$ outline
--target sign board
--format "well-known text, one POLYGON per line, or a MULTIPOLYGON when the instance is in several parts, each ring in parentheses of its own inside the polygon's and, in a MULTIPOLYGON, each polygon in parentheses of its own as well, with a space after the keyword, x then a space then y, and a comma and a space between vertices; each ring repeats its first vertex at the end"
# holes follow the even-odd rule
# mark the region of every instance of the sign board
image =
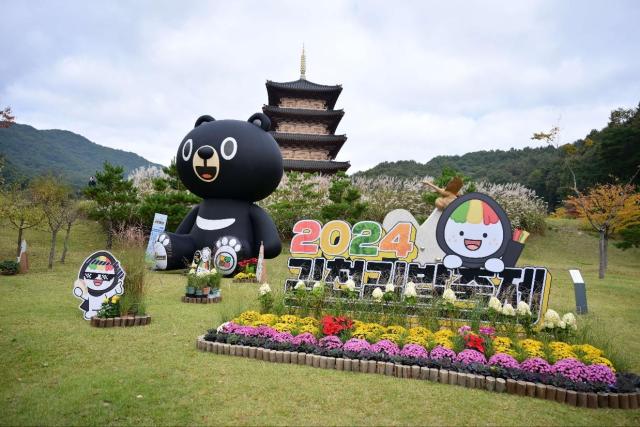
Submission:
POLYGON ((352 225, 340 220, 329 221, 325 225, 316 220, 305 219, 294 224, 288 266, 293 277, 285 282, 285 291, 294 288, 299 281, 304 281, 310 290, 316 281, 327 283, 337 298, 343 285, 350 279, 355 283, 355 290, 359 298, 368 300, 375 288, 394 283, 394 290, 401 297, 408 282, 413 282, 416 288, 418 304, 429 304, 449 287, 455 292, 458 300, 488 299, 492 296, 515 307, 522 300, 529 305, 535 321, 539 320, 547 309, 551 280, 550 272, 544 267, 516 267, 515 265, 524 245, 521 238, 522 231, 512 232, 510 222, 501 207, 485 194, 470 193, 458 198, 445 209, 430 237, 422 233, 419 244, 416 239, 418 230, 412 221, 392 221, 384 226, 376 221, 361 221, 352 225), (445 255, 442 262, 420 262, 420 244, 437 243, 445 255))
POLYGON ((574 290, 576 305, 576 314, 587 314, 588 312, 587 300, 586 291, 586 286, 583 278, 580 271, 576 269, 570 269, 569 272, 571 277, 574 284, 574 290))
POLYGON ((166 226, 168 217, 165 214, 155 213, 152 226, 148 245, 146 251, 146 255, 147 259, 153 259, 154 255, 154 244, 157 240, 160 234, 165 231, 166 226))
POLYGON ((82 300, 82 304, 78 307, 83 311, 85 320, 89 320, 95 316, 100 309, 104 298, 110 298, 115 295, 122 295, 124 292, 124 286, 125 272, 122 268, 119 261, 108 251, 97 251, 86 258, 79 269, 78 277, 74 284, 73 292, 74 296, 82 300))

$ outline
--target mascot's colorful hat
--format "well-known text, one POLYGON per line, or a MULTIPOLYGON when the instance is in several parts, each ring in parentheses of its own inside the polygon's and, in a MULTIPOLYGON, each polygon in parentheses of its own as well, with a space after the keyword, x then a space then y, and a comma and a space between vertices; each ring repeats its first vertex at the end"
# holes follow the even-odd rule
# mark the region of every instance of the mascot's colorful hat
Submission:
POLYGON ((91 260, 87 267, 89 269, 96 271, 103 271, 106 273, 114 273, 114 267, 110 259, 103 255, 101 255, 91 260))
POLYGON ((478 224, 482 222, 486 225, 495 224, 499 222, 500 218, 493 208, 485 201, 478 199, 472 199, 464 202, 457 207, 450 216, 450 219, 457 223, 467 223, 478 224))

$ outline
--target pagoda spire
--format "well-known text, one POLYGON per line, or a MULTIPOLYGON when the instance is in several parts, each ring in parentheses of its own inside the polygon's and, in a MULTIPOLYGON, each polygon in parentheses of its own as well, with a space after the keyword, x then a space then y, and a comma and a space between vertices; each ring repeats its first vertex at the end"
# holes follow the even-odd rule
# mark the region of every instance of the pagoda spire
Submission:
POLYGON ((300 69, 300 79, 302 80, 306 80, 306 58, 305 54, 304 43, 303 43, 301 56, 300 69))

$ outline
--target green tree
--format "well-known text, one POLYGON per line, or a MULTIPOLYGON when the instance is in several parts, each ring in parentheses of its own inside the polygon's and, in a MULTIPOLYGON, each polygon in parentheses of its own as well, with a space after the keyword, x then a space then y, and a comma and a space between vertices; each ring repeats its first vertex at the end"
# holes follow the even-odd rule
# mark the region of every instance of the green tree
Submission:
POLYGON ((188 191, 178 176, 174 157, 169 167, 164 167, 163 171, 167 176, 163 178, 155 178, 153 181, 153 192, 143 197, 140 204, 137 209, 137 216, 142 224, 146 227, 150 225, 156 212, 168 215, 167 228, 168 231, 174 231, 193 206, 201 202, 201 198, 188 191))
POLYGON ((66 255, 68 251, 69 242, 71 230, 73 225, 83 214, 81 202, 75 201, 71 201, 70 205, 64 210, 64 214, 63 225, 65 228, 65 234, 62 254, 61 255, 60 262, 64 264, 66 259, 66 255))
POLYGON ((49 269, 53 268, 56 247, 57 235, 60 230, 65 223, 69 208, 72 209, 71 190, 68 185, 60 183, 58 178, 51 175, 45 175, 34 179, 31 185, 31 189, 34 199, 40 206, 44 215, 45 220, 51 233, 51 237, 50 250, 48 264, 49 269))
POLYGON ((94 202, 89 210, 89 217, 99 221, 102 225, 107 235, 106 247, 111 250, 113 242, 113 237, 115 230, 122 227, 131 221, 137 200, 137 193, 132 183, 124 178, 124 169, 120 166, 115 166, 105 161, 102 171, 96 173, 96 185, 87 187, 84 191, 85 195, 94 202))
POLYGON ((42 210, 35 201, 32 194, 28 191, 19 187, 18 185, 12 185, 2 189, 0 193, 0 215, 8 220, 10 225, 18 231, 17 242, 16 256, 20 256, 20 248, 25 230, 36 226, 40 224, 44 218, 42 210))
POLYGON ((349 177, 343 172, 339 172, 333 178, 329 192, 329 203, 321 208, 321 216, 324 222, 336 219, 341 219, 353 224, 361 220, 367 204, 360 201, 361 197, 360 191, 353 185, 349 177))

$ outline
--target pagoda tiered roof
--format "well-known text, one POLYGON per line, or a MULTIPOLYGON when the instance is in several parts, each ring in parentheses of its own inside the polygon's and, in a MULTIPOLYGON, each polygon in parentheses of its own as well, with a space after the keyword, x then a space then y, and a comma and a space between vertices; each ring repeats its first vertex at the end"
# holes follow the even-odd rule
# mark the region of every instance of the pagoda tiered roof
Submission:
POLYGON ((333 134, 345 112, 342 109, 338 110, 301 109, 299 108, 283 108, 271 105, 263 105, 263 111, 271 120, 272 124, 272 128, 277 128, 278 123, 284 120, 310 121, 323 123, 327 125, 329 133, 333 134))
POLYGON ((344 162, 334 161, 312 160, 283 159, 283 163, 284 169, 288 171, 309 172, 334 173, 338 171, 345 171, 350 167, 350 163, 348 161, 344 162))
POLYGON ((332 158, 336 156, 347 139, 346 135, 329 135, 307 134, 292 133, 270 132, 280 146, 297 147, 306 147, 318 149, 320 148, 326 150, 330 154, 332 158))
POLYGON ((282 98, 294 98, 321 99, 325 101, 329 110, 333 109, 342 89, 342 85, 325 85, 314 83, 303 78, 297 80, 288 82, 276 82, 267 80, 266 85, 268 96, 269 105, 279 105, 282 98))

